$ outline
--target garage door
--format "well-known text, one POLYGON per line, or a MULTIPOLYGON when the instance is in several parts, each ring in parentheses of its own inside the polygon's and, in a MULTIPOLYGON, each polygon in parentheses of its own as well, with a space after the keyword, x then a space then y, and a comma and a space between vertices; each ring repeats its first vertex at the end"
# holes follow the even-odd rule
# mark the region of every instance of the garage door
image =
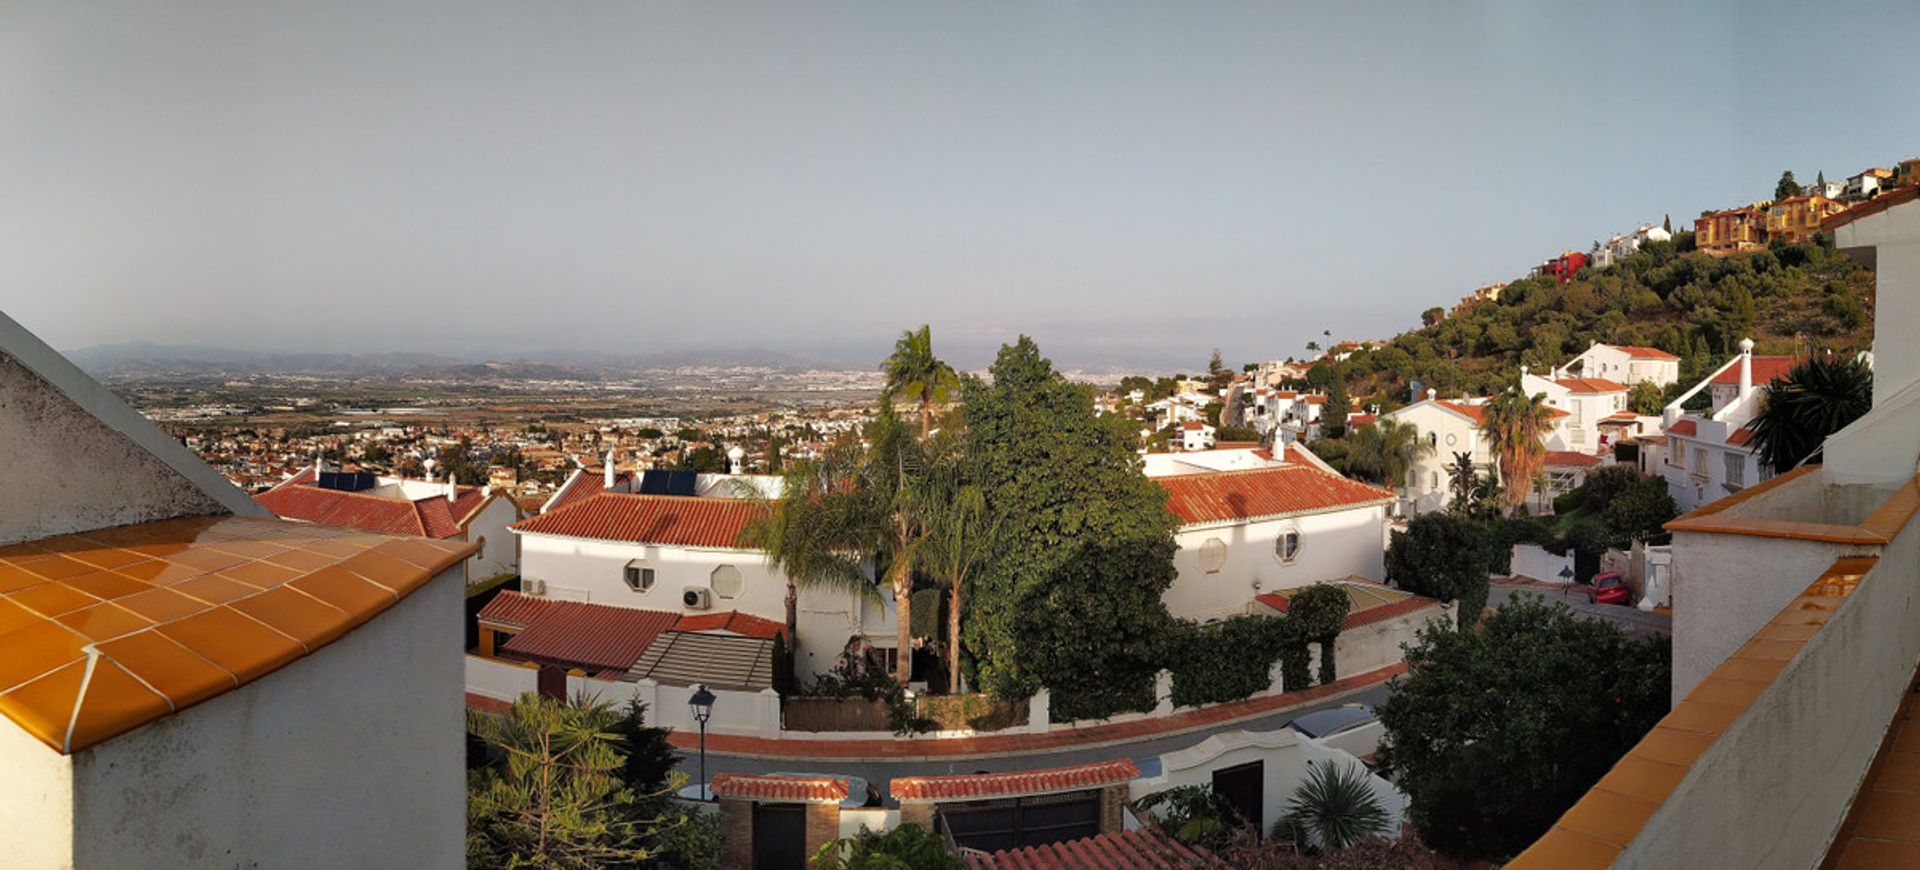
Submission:
POLYGON ((798 804, 756 804, 753 809, 753 870, 803 870, 807 858, 805 846, 805 807, 798 804))
POLYGON ((1100 833, 1100 804, 1098 791, 1091 790, 1058 794, 985 801, 940 804, 941 822, 959 846, 989 851, 1039 845, 1093 836, 1100 833))

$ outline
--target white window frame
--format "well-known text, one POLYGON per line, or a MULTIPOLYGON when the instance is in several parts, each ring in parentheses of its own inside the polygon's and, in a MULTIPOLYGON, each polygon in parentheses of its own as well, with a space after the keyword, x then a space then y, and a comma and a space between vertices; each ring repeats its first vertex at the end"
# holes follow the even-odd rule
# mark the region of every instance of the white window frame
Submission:
POLYGON ((1297 562, 1303 545, 1303 537, 1298 527, 1290 524, 1281 529, 1276 539, 1274 552, 1275 558, 1283 564, 1291 565, 1297 562))
POLYGON ((657 585, 657 571, 642 559, 635 559, 628 562, 623 568, 622 578, 623 582, 632 591, 639 594, 645 594, 657 585))

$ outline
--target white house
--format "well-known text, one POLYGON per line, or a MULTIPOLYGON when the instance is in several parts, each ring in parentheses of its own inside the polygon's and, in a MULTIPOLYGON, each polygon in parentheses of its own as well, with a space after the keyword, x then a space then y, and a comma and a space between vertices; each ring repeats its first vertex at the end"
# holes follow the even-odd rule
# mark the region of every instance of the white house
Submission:
POLYGON ((1440 400, 1430 388, 1427 399, 1382 415, 1382 419, 1413 425, 1420 438, 1433 449, 1418 459, 1408 473, 1406 514, 1414 514, 1445 509, 1452 500, 1447 468, 1453 464, 1455 453, 1466 453, 1482 475, 1491 467, 1492 458, 1479 427, 1482 419, 1480 405, 1484 400, 1440 400))
POLYGON ((1354 576, 1383 578, 1387 507, 1394 502, 1394 493, 1334 474, 1308 461, 1282 461, 1260 468, 1163 476, 1155 479, 1168 493, 1168 507, 1182 523, 1176 535, 1176 579, 1164 596, 1169 611, 1177 618, 1201 621, 1248 613, 1261 593, 1354 576))
POLYGON ((174 440, 4 315, 0 317, 0 469, 12 497, 0 515, 0 546, 1 603, 0 708, 0 864, 16 868, 457 866, 463 861, 465 787, 458 619, 468 544, 398 538, 277 520, 174 440))
POLYGON ((1642 382, 1651 382, 1663 388, 1679 381, 1679 357, 1656 348, 1637 346, 1616 346, 1596 342, 1562 368, 1565 374, 1571 377, 1598 378, 1619 382, 1630 387, 1642 382))
POLYGON ((1628 388, 1625 384, 1599 377, 1570 377, 1554 370, 1552 378, 1543 378, 1532 374, 1522 367, 1521 390, 1528 395, 1544 395, 1547 405, 1566 414, 1555 416, 1553 430, 1547 437, 1548 449, 1594 454, 1611 445, 1605 442, 1600 425, 1601 421, 1625 410, 1628 388))
POLYGON ((1386 815, 1386 830, 1397 832, 1411 799, 1389 782, 1371 773, 1358 757, 1327 740, 1310 738, 1290 728, 1263 732, 1229 731, 1213 735, 1190 747, 1160 755, 1147 776, 1132 780, 1130 795, 1135 801, 1154 793, 1181 786, 1207 786, 1233 802, 1244 801, 1248 806, 1234 808, 1244 815, 1252 815, 1262 831, 1271 830, 1286 809, 1289 800, 1310 773, 1311 766, 1328 764, 1362 773, 1386 815))
POLYGON ((1664 434, 1666 439, 1661 470, 1673 498, 1683 513, 1764 480, 1769 474, 1762 468, 1751 446, 1751 431, 1743 427, 1760 411, 1764 384, 1790 370, 1794 360, 1787 356, 1752 356, 1752 340, 1742 340, 1740 353, 1664 409, 1664 434), (1705 389, 1711 397, 1711 409, 1705 414, 1684 411, 1683 404, 1705 389))
MULTIPOLYGON (((787 577, 768 562, 764 552, 742 545, 740 537, 759 510, 754 501, 733 498, 598 491, 513 525, 520 540, 522 588, 528 595, 686 615, 732 611, 785 624, 787 577)), ((809 588, 799 590, 796 647, 797 671, 804 676, 830 672, 851 640, 859 638, 884 651, 879 656, 889 661, 897 644, 892 602, 867 600, 856 593, 809 588)))
POLYGON ((1184 451, 1203 451, 1211 448, 1215 443, 1215 428, 1203 421, 1193 420, 1181 423, 1179 433, 1179 444, 1184 451))
POLYGON ((525 515, 508 491, 487 486, 458 486, 452 481, 423 480, 327 469, 319 462, 255 498, 257 502, 284 519, 383 533, 472 542, 481 545, 468 564, 469 583, 518 572, 518 543, 507 527, 525 515))

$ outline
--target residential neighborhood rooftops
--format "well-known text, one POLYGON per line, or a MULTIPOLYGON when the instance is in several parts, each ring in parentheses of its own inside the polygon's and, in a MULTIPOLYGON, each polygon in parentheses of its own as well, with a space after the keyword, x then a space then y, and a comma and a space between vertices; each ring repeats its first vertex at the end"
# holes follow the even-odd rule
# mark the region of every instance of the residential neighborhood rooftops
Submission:
POLYGON ((1040 794, 1087 789, 1128 782, 1140 776, 1139 768, 1132 760, 1118 759, 1084 765, 1002 773, 894 778, 890 783, 889 791, 896 800, 960 800, 1040 794))
POLYGON ((319 524, 390 534, 402 534, 433 538, 449 538, 461 534, 465 522, 489 501, 490 494, 480 486, 457 487, 454 500, 438 495, 409 499, 399 495, 323 488, 316 483, 313 468, 308 468, 282 484, 255 496, 255 500, 277 516, 319 524))
POLYGON ((1385 504, 1396 498, 1390 491, 1327 472, 1308 464, 1288 464, 1262 468, 1181 475, 1155 479, 1168 493, 1168 508, 1185 524, 1241 520, 1385 504))
POLYGON ((1228 866, 1202 847, 1185 845, 1151 826, 1130 830, 1116 831, 1085 838, 985 853, 967 853, 966 859, 968 870, 1076 870, 1080 868, 1166 868, 1221 867, 1228 866))
POLYGON ((8 651, 0 660, 0 713, 49 746, 68 755, 243 686, 339 639, 471 555, 474 545, 396 539, 262 517, 179 518, 46 539, 0 548, 0 640, 8 651))
POLYGON ((1550 450, 1545 453, 1544 464, 1549 467, 1559 467, 1563 468, 1578 467, 1582 468, 1596 466, 1602 463, 1601 457, 1595 455, 1573 451, 1560 451, 1550 450))
MULTIPOLYGON (((1374 624, 1427 607, 1441 605, 1440 601, 1393 588, 1361 577, 1351 577, 1332 583, 1346 593, 1349 599, 1349 611, 1342 624, 1343 630, 1374 624)), ((1287 612, 1292 594, 1299 589, 1286 589, 1255 596, 1258 602, 1280 613, 1287 612)))
POLYGON ((650 495, 602 492, 577 503, 514 523, 510 528, 519 533, 546 534, 614 541, 712 548, 741 549, 740 537, 761 509, 749 500, 709 497, 650 495))
POLYGON ((527 660, 590 670, 596 675, 615 675, 626 672, 663 632, 670 630, 681 617, 676 613, 527 596, 510 590, 501 592, 478 613, 478 620, 514 628, 518 632, 501 647, 501 652, 527 660))

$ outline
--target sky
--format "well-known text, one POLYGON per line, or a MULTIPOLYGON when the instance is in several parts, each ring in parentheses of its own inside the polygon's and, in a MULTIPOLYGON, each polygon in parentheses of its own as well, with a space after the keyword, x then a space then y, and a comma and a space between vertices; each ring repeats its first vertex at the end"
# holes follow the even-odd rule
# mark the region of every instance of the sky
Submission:
POLYGON ((1416 324, 1420 311, 1640 224, 1768 198, 1782 169, 1834 179, 1919 154, 1920 4, 1606 3, 646 2, 0 3, 0 309, 60 349, 138 340, 288 351, 412 351, 503 359, 546 350, 636 354, 761 349, 862 366, 877 363, 902 329, 932 323, 936 350, 968 369, 1023 332, 1063 365, 1198 369, 1217 346, 1231 364, 1301 354, 1310 339, 1388 337, 1416 324))

